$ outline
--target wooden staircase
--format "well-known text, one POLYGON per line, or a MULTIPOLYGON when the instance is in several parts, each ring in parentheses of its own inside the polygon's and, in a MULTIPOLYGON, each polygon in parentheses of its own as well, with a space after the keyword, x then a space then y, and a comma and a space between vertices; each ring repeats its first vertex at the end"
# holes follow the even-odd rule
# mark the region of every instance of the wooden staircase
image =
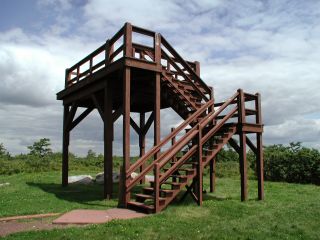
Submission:
POLYGON ((123 151, 124 161, 121 173, 121 196, 118 204, 129 208, 149 213, 155 213, 160 211, 170 204, 185 188, 200 206, 202 201, 202 183, 203 169, 212 163, 219 152, 227 143, 231 144, 239 154, 241 175, 241 198, 246 200, 246 142, 256 155, 259 168, 258 177, 259 199, 263 198, 262 122, 261 117, 260 95, 245 93, 240 89, 229 99, 221 103, 214 103, 213 88, 207 85, 200 77, 200 65, 196 62, 190 62, 183 59, 161 34, 126 23, 117 33, 96 50, 66 70, 65 89, 57 94, 57 99, 63 100, 64 110, 62 186, 68 185, 68 149, 71 130, 81 122, 93 109, 97 109, 104 123, 104 162, 105 178, 104 193, 105 197, 110 198, 112 194, 112 158, 113 124, 122 114, 123 124, 123 151), (166 137, 160 141, 160 109, 170 107, 185 120, 166 137), (130 159, 130 124, 139 135, 140 158, 131 165, 130 159), (143 144, 146 134, 153 121, 154 125, 155 146, 145 153, 143 144), (142 35, 151 39, 153 43, 152 47, 137 43, 132 40, 133 33, 142 35), (149 186, 143 186, 136 194, 136 186, 140 185, 146 175, 153 173, 154 179, 149 186), (257 133, 257 146, 253 145, 247 137, 247 133, 257 133), (139 127, 130 116, 130 112, 140 113, 140 122, 139 127), (246 109, 245 102, 254 101, 254 109, 246 109), (250 115, 255 116, 255 121, 247 124, 246 117, 250 115), (232 138, 235 134, 239 135, 240 147, 232 138), (77 108, 85 108, 85 111, 76 117, 77 108), (152 111, 148 119, 145 123, 145 114, 152 111), (139 172, 137 177, 131 178, 132 172, 139 172))

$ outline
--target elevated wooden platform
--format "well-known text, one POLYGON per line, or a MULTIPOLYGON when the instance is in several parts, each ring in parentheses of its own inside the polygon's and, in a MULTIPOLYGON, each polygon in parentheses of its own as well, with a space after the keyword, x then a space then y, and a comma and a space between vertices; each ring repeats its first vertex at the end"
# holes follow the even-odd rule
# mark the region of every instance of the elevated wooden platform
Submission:
POLYGON ((210 167, 210 192, 215 190, 215 157, 228 142, 239 155, 241 179, 241 200, 247 200, 247 174, 246 145, 256 154, 259 199, 263 199, 263 165, 262 142, 263 122, 262 124, 260 95, 245 93, 241 88, 225 102, 219 103, 214 102, 213 88, 207 85, 200 77, 200 62, 185 61, 161 34, 126 23, 115 35, 86 57, 66 70, 65 89, 57 93, 57 99, 62 100, 64 108, 62 186, 68 186, 68 152, 71 130, 90 114, 92 110, 97 109, 104 124, 104 195, 107 199, 112 197, 113 149, 113 133, 114 123, 122 114, 123 128, 123 161, 121 172, 119 206, 135 209, 150 213, 159 212, 172 202, 185 187, 198 204, 202 205, 202 188, 203 168, 210 167), (163 108, 172 108, 184 121, 164 139, 160 138, 160 121, 167 121, 159 116, 163 108), (140 158, 134 163, 130 163, 130 126, 139 137, 140 158), (139 188, 141 192, 135 195, 135 202, 130 195, 138 185, 143 184, 146 174, 153 174, 155 178, 150 187, 139 188), (145 145, 146 135, 153 123, 154 147, 146 152, 145 145), (135 122, 130 115, 131 111, 139 113, 139 122, 135 122), (248 133, 256 135, 255 143, 247 137, 248 133), (130 178, 133 172, 139 173, 135 179, 130 178), (80 114, 76 114, 80 107, 86 109, 80 114), (232 137, 239 135, 239 142, 232 137), (151 112, 147 120, 146 112, 151 112), (249 101, 253 104, 248 108, 249 101))

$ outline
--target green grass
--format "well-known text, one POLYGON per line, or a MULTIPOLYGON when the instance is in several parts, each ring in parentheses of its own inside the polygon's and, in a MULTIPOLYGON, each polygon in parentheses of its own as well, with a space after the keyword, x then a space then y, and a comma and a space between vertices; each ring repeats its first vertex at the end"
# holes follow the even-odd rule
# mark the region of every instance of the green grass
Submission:
MULTIPOLYGON (((175 203, 159 214, 149 216, 145 218, 128 220, 118 220, 100 225, 93 225, 82 228, 73 228, 34 232, 26 232, 11 235, 4 239, 136 239, 320 239, 320 186, 269 182, 265 183, 265 191, 266 199, 262 201, 256 201, 256 181, 249 180, 249 201, 240 203, 240 180, 228 178, 218 178, 217 183, 217 191, 213 194, 204 194, 203 207, 198 207, 190 198, 182 203, 175 203)), ((84 187, 70 187, 63 189, 59 186, 60 178, 60 173, 51 172, 42 174, 23 174, 0 177, 0 182, 10 182, 11 186, 0 188, 0 210, 1 216, 24 214, 52 212, 62 212, 77 208, 103 209, 116 206, 117 200, 106 201, 102 200, 102 186, 95 185, 84 187)), ((205 179, 205 187, 208 188, 207 179, 205 179)))

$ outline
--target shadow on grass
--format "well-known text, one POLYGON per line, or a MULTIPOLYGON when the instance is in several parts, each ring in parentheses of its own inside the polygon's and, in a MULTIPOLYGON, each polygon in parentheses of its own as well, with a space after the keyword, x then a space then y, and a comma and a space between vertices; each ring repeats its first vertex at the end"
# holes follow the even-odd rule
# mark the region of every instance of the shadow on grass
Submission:
MULTIPOLYGON (((61 184, 51 183, 43 183, 27 182, 26 184, 32 187, 38 188, 47 193, 54 194, 57 198, 71 202, 75 202, 87 205, 96 206, 105 206, 105 203, 96 203, 96 201, 104 201, 103 190, 103 185, 93 183, 88 185, 69 185, 66 187, 62 187, 61 184)), ((119 188, 118 183, 113 183, 113 189, 112 200, 118 200, 118 192, 119 188)), ((133 189, 133 193, 139 192, 143 186, 138 186, 133 189)))

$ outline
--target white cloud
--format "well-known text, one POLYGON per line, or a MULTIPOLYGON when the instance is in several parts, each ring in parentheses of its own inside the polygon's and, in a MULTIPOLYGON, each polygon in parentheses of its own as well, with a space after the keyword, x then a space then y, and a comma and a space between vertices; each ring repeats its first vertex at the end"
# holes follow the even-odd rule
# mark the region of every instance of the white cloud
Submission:
MULTIPOLYGON (((16 153, 39 137, 48 137, 52 139, 55 149, 61 149, 61 128, 62 112, 61 103, 55 100, 55 93, 64 87, 64 69, 72 65, 99 46, 116 32, 125 22, 158 31, 188 60, 197 60, 201 62, 201 73, 204 80, 215 88, 216 99, 224 100, 239 88, 252 92, 262 92, 263 117, 266 125, 265 132, 265 142, 269 144, 274 143, 294 141, 302 141, 311 146, 319 146, 319 119, 307 119, 306 115, 319 114, 320 95, 317 91, 320 87, 319 49, 320 31, 319 21, 320 3, 316 1, 301 2, 297 1, 188 1, 183 4, 179 1, 134 1, 59 1, 47 0, 39 2, 38 7, 46 11, 51 10, 56 16, 52 23, 38 33, 31 33, 23 29, 15 28, 0 34, 0 69, 2 73, 2 85, 0 89, 1 114, 0 124, 7 127, 0 130, 1 138, 9 150, 16 153)), ((90 148, 102 152, 102 142, 101 127, 96 121, 101 121, 96 113, 75 130, 72 136, 72 151, 83 154, 90 148)), ((178 116, 168 111, 163 113, 163 137, 168 133, 169 128, 180 121, 178 116)), ((121 125, 119 120, 116 126, 117 133, 114 144, 116 154, 121 154, 121 125)), ((148 147, 152 147, 152 131, 148 136, 148 147)), ((137 136, 132 132, 132 144, 137 144, 137 136)))

